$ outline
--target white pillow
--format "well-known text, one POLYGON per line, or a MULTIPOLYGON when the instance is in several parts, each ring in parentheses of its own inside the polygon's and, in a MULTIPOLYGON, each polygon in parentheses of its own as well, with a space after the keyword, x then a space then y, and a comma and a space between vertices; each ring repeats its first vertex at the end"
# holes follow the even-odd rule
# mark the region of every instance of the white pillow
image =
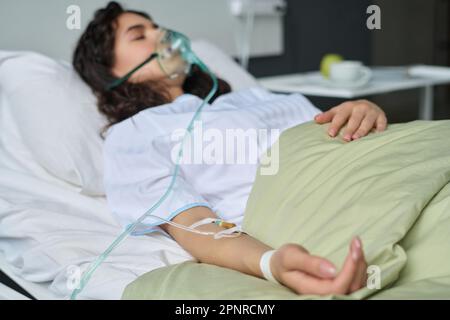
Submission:
MULTIPOLYGON (((11 153, 24 153, 28 150, 33 157, 28 161, 34 161, 54 177, 63 181, 85 194, 92 195, 104 195, 102 183, 102 141, 99 135, 99 130, 106 122, 97 110, 95 98, 91 91, 81 80, 71 66, 66 63, 61 63, 40 54, 29 52, 4 52, 0 53, 0 82, 1 92, 5 97, 6 103, 1 106, 2 117, 10 120, 2 122, 2 146, 11 153), (11 141, 7 134, 14 132, 18 137, 11 141)), ((33 170, 34 174, 44 175, 44 173, 33 170)))
MULTIPOLYGON (((34 52, 22 52, 0 51, 0 109, 0 153, 0 157, 8 158, 24 171, 50 179, 58 180, 84 194, 91 195, 104 195, 103 178, 102 140, 99 135, 101 128, 106 124, 106 120, 97 110, 95 97, 88 86, 82 81, 69 63, 55 60, 34 52)), ((202 60, 219 76, 228 81, 234 90, 257 85, 256 80, 233 60, 219 49, 208 42, 199 40, 192 43, 193 49, 202 60)))

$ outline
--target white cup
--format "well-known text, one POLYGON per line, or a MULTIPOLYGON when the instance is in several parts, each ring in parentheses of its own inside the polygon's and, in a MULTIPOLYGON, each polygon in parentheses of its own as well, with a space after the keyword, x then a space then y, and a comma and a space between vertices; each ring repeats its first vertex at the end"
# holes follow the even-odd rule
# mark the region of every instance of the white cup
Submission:
POLYGON ((371 79, 372 73, 370 69, 362 64, 362 62, 358 61, 343 61, 341 62, 333 63, 330 67, 330 80, 334 82, 339 84, 350 85, 361 85, 366 83, 371 79))

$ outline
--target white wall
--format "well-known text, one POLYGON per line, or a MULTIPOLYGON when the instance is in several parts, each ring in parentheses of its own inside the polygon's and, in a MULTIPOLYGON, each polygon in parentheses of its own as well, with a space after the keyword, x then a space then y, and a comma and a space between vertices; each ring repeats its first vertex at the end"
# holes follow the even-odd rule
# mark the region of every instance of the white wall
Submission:
MULTIPOLYGON (((70 60, 75 44, 83 30, 92 17, 95 10, 105 5, 109 1, 103 0, 0 0, 0 49, 9 50, 34 50, 56 58, 70 60), (69 15, 65 12, 70 5, 78 5, 81 10, 81 30, 69 30, 66 26, 66 21, 69 15)), ((236 55, 237 51, 234 34, 239 28, 240 22, 229 13, 228 0, 123 0, 119 2, 127 8, 146 11, 161 25, 183 32, 193 39, 200 38, 207 39, 213 42, 231 55, 236 55)), ((283 31, 280 17, 262 17, 255 20, 255 31, 252 43, 252 55, 256 56, 281 54, 283 48, 282 35, 283 31)))

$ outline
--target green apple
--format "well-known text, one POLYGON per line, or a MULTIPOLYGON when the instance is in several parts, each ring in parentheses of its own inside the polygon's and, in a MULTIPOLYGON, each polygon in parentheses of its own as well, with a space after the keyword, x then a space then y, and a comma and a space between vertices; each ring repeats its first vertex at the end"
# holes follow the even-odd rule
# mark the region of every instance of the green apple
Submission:
POLYGON ((320 65, 320 71, 324 77, 328 78, 329 76, 330 68, 331 64, 343 61, 344 59, 341 55, 337 54, 326 54, 322 59, 320 65))

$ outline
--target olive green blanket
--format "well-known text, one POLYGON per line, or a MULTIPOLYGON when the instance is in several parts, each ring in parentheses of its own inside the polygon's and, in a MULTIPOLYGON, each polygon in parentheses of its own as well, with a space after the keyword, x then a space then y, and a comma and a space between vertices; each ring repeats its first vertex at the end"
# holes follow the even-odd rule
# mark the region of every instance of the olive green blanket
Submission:
POLYGON ((248 201, 243 226, 244 231, 275 248, 289 242, 301 244, 313 254, 327 257, 340 268, 347 253, 350 240, 355 235, 361 236, 370 271, 368 285, 348 296, 318 296, 298 295, 288 288, 226 268, 191 261, 151 271, 129 284, 123 294, 123 299, 309 299, 313 298, 354 299, 404 299, 431 298, 450 299, 450 121, 415 121, 410 123, 389 125, 385 132, 373 133, 356 141, 346 142, 339 137, 331 139, 326 133, 327 126, 309 122, 286 130, 272 149, 279 148, 279 172, 273 176, 258 174, 248 201))

